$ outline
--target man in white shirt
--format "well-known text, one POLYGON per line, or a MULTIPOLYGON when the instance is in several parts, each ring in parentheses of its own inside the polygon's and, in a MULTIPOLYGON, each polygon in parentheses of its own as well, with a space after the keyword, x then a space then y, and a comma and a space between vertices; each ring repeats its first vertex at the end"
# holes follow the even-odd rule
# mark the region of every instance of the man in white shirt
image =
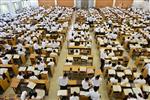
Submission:
POLYGON ((64 75, 59 77, 58 82, 59 86, 60 84, 60 89, 62 90, 67 89, 68 81, 68 76, 65 72, 64 75))
POLYGON ((83 80, 82 81, 82 90, 85 91, 89 91, 90 87, 91 89, 92 84, 90 82, 88 77, 87 77, 83 80))
POLYGON ((79 97, 77 93, 75 91, 72 96, 71 96, 69 100, 79 100, 79 97))
POLYGON ((101 59, 101 68, 100 66, 101 70, 102 72, 104 70, 105 60, 106 56, 107 58, 107 53, 106 55, 105 51, 101 51, 100 57, 101 59))
POLYGON ((29 79, 34 80, 38 80, 38 79, 35 75, 33 71, 31 75, 29 78, 29 79))
POLYGON ((1 60, 3 65, 4 64, 8 64, 9 60, 7 56, 3 57, 1 60))
POLYGON ((27 96, 27 91, 23 91, 20 98, 22 100, 26 100, 27 96))
POLYGON ((18 75, 17 74, 17 79, 24 79, 23 75, 20 71, 18 75))
POLYGON ((147 63, 145 66, 148 71, 148 75, 150 75, 150 63, 147 63))
POLYGON ((96 76, 91 79, 92 83, 92 84, 95 88, 99 89, 100 83, 101 85, 102 78, 100 78, 100 75, 98 75, 96 76))
POLYGON ((44 71, 45 65, 44 63, 38 62, 37 63, 35 66, 37 68, 38 68, 39 71, 44 71))
POLYGON ((95 90, 90 91, 88 95, 89 96, 91 100, 100 100, 100 94, 98 93, 98 89, 96 88, 93 89, 95 90))
POLYGON ((39 52, 39 46, 37 42, 35 40, 33 46, 33 47, 36 53, 38 54, 39 52))

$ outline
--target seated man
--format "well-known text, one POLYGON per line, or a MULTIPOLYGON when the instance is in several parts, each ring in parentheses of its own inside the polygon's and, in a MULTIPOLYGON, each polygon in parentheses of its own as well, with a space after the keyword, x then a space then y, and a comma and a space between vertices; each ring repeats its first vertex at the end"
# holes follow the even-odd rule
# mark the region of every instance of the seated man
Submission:
POLYGON ((91 79, 92 83, 92 84, 95 88, 99 89, 100 83, 101 85, 102 78, 100 78, 100 75, 98 75, 96 76, 91 79))
POLYGON ((88 95, 90 98, 90 100, 100 100, 100 94, 98 92, 98 88, 94 87, 94 90, 90 91, 88 95))
POLYGON ((79 97, 77 93, 75 91, 72 96, 71 96, 69 100, 79 100, 79 97))
POLYGON ((89 78, 87 77, 83 80, 82 81, 82 90, 85 91, 90 91, 88 90, 92 87, 92 83, 91 85, 89 78))
POLYGON ((38 80, 38 79, 35 75, 33 71, 31 75, 29 78, 30 79, 34 80, 38 80))

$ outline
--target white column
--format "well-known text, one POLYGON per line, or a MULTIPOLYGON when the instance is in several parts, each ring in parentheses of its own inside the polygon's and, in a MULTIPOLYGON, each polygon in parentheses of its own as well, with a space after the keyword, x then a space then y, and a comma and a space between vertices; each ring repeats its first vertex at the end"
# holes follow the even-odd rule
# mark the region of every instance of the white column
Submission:
POLYGON ((93 3, 93 7, 96 7, 96 0, 94 0, 93 3))
POLYGON ((55 2, 55 6, 57 6, 58 5, 57 0, 53 1, 55 2))
POLYGON ((15 10, 14 5, 11 0, 8 0, 8 5, 9 13, 10 13, 12 17, 14 17, 16 13, 15 10))
POLYGON ((76 7, 76 0, 74 0, 74 7, 76 7))
POLYGON ((112 7, 115 7, 116 1, 117 0, 113 0, 113 4, 112 7))

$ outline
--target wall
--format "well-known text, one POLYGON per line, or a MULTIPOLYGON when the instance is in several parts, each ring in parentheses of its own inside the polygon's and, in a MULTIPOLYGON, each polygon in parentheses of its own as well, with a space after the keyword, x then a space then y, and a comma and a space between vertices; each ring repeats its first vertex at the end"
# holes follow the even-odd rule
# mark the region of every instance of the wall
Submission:
POLYGON ((55 0, 38 0, 39 6, 45 6, 43 7, 47 8, 51 6, 55 6, 55 0))
POLYGON ((60 6, 73 7, 74 7, 74 0, 57 0, 57 5, 60 6))
POLYGON ((145 10, 150 10, 150 1, 148 2, 149 1, 139 0, 133 0, 133 2, 132 6, 136 8, 143 8, 145 10))
POLYGON ((19 10, 17 9, 21 10, 23 8, 38 7, 38 0, 0 0, 0 14, 5 14, 10 13, 12 17, 16 15, 16 10, 19 10))
POLYGON ((133 2, 133 0, 116 0, 115 6, 117 7, 126 8, 131 7, 133 2))
POLYGON ((107 6, 112 7, 113 3, 113 0, 96 0, 96 4, 95 2, 96 6, 96 8, 106 7, 107 6))

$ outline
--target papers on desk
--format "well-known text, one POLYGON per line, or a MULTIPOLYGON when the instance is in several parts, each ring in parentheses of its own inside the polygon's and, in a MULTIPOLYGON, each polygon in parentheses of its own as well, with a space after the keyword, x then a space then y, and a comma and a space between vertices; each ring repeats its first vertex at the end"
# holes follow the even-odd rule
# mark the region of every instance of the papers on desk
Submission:
POLYGON ((132 88, 133 91, 137 96, 140 92, 142 95, 142 92, 140 88, 132 88))
POLYGON ((35 67, 31 66, 29 66, 27 70, 28 71, 34 71, 35 67))
POLYGON ((86 60, 88 60, 88 56, 81 56, 81 59, 86 60))
POLYGON ((1 68, 0 71, 0 75, 2 75, 8 71, 8 69, 6 68, 1 68))
POLYGON ((68 57, 66 58, 70 61, 73 61, 73 57, 68 57))
POLYGON ((37 84, 33 82, 29 82, 27 86, 28 88, 33 89, 34 89, 34 88, 36 85, 37 84))
POLYGON ((26 67, 21 67, 20 66, 19 71, 25 71, 26 69, 26 67))
POLYGON ((122 90, 120 85, 113 85, 113 91, 116 92, 121 92, 122 90))
POLYGON ((78 87, 71 87, 71 94, 75 93, 73 92, 80 93, 80 88, 78 87))
POLYGON ((39 70, 35 70, 33 71, 35 75, 39 75, 40 73, 40 71, 39 70))
POLYGON ((133 93, 132 89, 128 88, 130 89, 123 89, 124 93, 126 96, 130 93, 132 93, 133 95, 133 93))
POLYGON ((57 95, 58 96, 68 96, 68 91, 66 90, 58 90, 57 95))
POLYGON ((47 58, 47 60, 45 61, 49 62, 51 58, 47 58))
POLYGON ((86 72, 86 67, 80 67, 80 71, 82 72, 86 72))
POLYGON ((109 69, 108 72, 109 75, 115 75, 116 74, 115 70, 111 69, 109 69))
POLYGON ((84 91, 80 91, 80 95, 85 96, 86 96, 90 93, 85 91, 84 91))
POLYGON ((144 59, 145 64, 146 63, 149 63, 150 61, 150 59, 144 59))
POLYGON ((110 59, 114 60, 118 60, 118 57, 113 57, 110 59))
POLYGON ((46 51, 52 51, 52 48, 46 48, 46 51))
POLYGON ((132 73, 130 69, 126 69, 125 71, 124 69, 124 73, 127 75, 132 75, 132 73))
POLYGON ((125 74, 122 72, 117 72, 117 76, 120 77, 124 76, 125 74))
POLYGON ((90 68, 87 69, 87 74, 93 74, 94 72, 94 70, 90 68))
POLYGON ((13 59, 19 59, 20 57, 20 55, 16 54, 14 54, 13 59))
POLYGON ((42 71, 41 74, 48 74, 48 71, 42 71))
POLYGON ((9 59, 7 60, 11 60, 12 56, 11 54, 6 54, 5 56, 9 59))
POLYGON ((150 86, 146 85, 143 85, 143 91, 148 92, 150 93, 150 86))

